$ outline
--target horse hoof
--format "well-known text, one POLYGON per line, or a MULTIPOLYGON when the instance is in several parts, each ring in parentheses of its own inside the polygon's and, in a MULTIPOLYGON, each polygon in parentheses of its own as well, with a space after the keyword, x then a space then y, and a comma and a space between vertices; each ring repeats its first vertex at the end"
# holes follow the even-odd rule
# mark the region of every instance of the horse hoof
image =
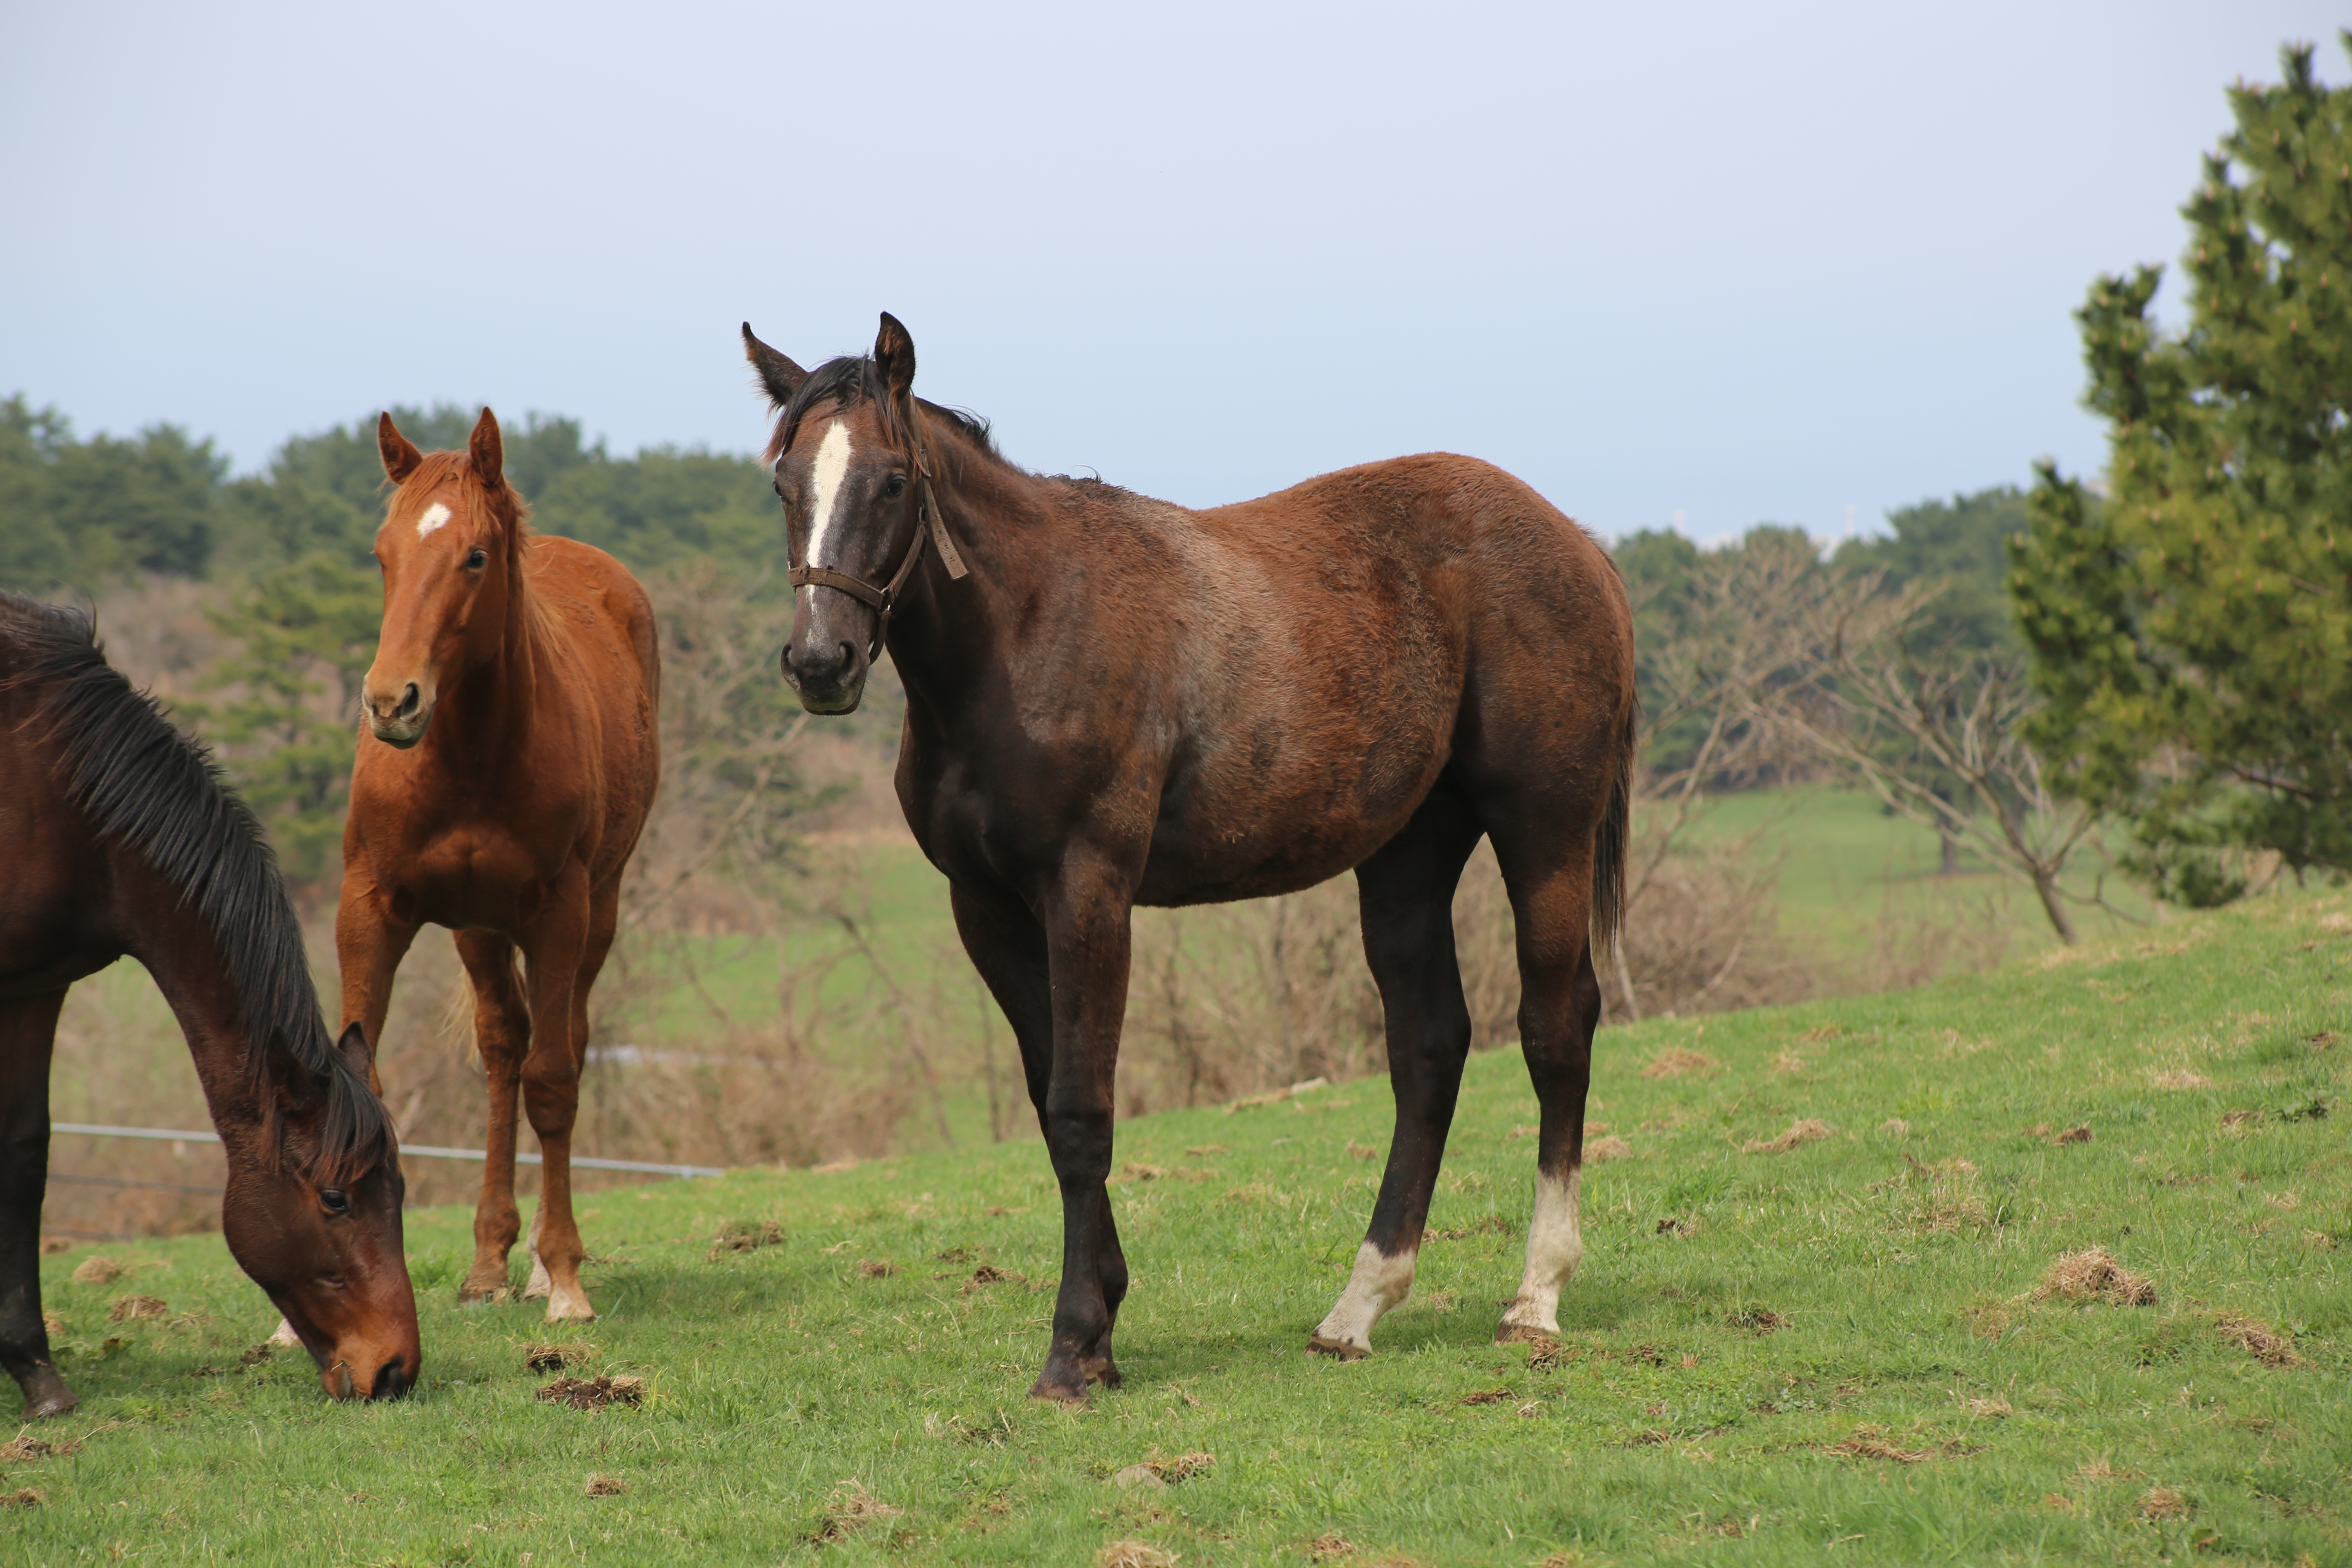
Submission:
POLYGON ((1494 1342, 1498 1344, 1523 1342, 1538 1345, 1557 1345, 1560 1342, 1557 1333, 1538 1328, 1504 1321, 1497 1329, 1494 1342))
POLYGON ((81 1401, 53 1371, 37 1390, 28 1390, 21 1417, 26 1422, 66 1415, 78 1408, 81 1401))
POLYGON ((1123 1381, 1122 1375, 1110 1356, 1087 1358, 1083 1364, 1084 1376, 1088 1384, 1112 1388, 1118 1388, 1123 1381))
POLYGON ((1310 1335, 1307 1349, 1307 1353, 1331 1356, 1343 1361, 1350 1362, 1362 1360, 1371 1354, 1370 1347, 1325 1338, 1320 1335, 1310 1335))
POLYGON ((481 1307, 503 1302, 510 1299, 512 1292, 509 1287, 477 1287, 469 1283, 459 1289, 458 1300, 462 1307, 481 1307))
POLYGON ((592 1321, 598 1316, 583 1291, 574 1287, 553 1285, 548 1293, 547 1300, 546 1321, 551 1323, 592 1321))
POLYGON ((1073 1379, 1067 1373, 1057 1373, 1050 1368, 1041 1374, 1029 1391, 1029 1397, 1038 1401, 1056 1404, 1074 1410, 1088 1408, 1087 1384, 1081 1379, 1073 1379))

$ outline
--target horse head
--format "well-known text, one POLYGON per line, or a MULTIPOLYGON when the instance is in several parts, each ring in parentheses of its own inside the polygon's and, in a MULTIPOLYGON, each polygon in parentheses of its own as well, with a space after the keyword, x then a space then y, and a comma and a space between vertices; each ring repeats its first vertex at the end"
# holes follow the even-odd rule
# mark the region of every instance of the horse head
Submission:
POLYGON ((784 508, 795 593, 793 626, 782 656, 783 676, 811 713, 837 714, 855 710, 892 613, 929 536, 938 538, 951 575, 961 572, 930 493, 922 419, 912 396, 915 349, 905 328, 886 311, 870 357, 837 360, 810 374, 742 328, 748 354, 779 416, 768 451, 774 489, 784 508))
POLYGON ((499 654, 507 632, 508 611, 520 568, 524 504, 504 480, 501 437, 495 416, 486 406, 472 432, 467 453, 423 454, 403 436, 387 412, 379 418, 379 447, 386 475, 397 487, 374 544, 385 588, 380 647, 362 689, 367 726, 378 739, 403 750, 418 744, 429 724, 437 693, 499 654))
POLYGON ((223 1212, 224 1237, 239 1266, 260 1285, 313 1358, 328 1393, 338 1399, 397 1397, 414 1385, 422 1364, 415 1296, 404 1259, 401 1207, 404 1187, 383 1112, 367 1088, 368 1045, 356 1024, 332 1047, 339 1058, 321 1075, 289 1062, 265 1090, 275 1101, 260 1139, 226 1139, 229 1153, 223 1212), (275 1122, 274 1144, 265 1130, 275 1122))

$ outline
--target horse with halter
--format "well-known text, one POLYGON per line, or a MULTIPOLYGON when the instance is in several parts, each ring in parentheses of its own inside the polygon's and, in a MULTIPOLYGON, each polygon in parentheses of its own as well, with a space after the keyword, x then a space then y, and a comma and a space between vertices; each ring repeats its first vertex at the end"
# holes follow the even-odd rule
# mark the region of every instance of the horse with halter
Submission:
POLYGON ((70 984, 129 954, 149 970, 182 1026, 227 1159, 222 1231, 235 1259, 271 1299, 337 1398, 398 1396, 416 1382, 422 1360, 414 1298, 403 1252, 400 1174, 391 1119, 366 1080, 369 1048, 360 1031, 326 1032, 297 921, 265 837, 245 804, 222 784, 208 755, 107 663, 87 616, 9 595, 0 595, 0 857, 10 869, 0 882, 0 1362, 22 1387, 26 1418, 62 1414, 79 1404, 52 1361, 40 1304, 38 1230, 47 1171, 49 1068, 59 1013, 70 984))
POLYGON ((1577 1199, 1591 1036, 1601 1010, 1592 952, 1612 937, 1621 899, 1636 708, 1631 611, 1612 563, 1592 539, 1522 482, 1478 460, 1434 454, 1348 468, 1240 505, 1192 512, 1099 482, 1027 474, 997 456, 982 422, 913 397, 914 345, 886 313, 872 353, 806 371, 744 330, 745 348, 778 415, 765 455, 786 514, 796 605, 782 672, 811 712, 848 712, 886 642, 908 694, 896 788, 915 838, 948 879, 962 942, 1014 1030, 1064 1204, 1064 1263, 1047 1358, 1032 1394, 1068 1401, 1118 1380, 1110 1337, 1129 1279, 1106 1190, 1132 910, 1281 894, 1355 870, 1367 958, 1381 995, 1397 1119, 1381 1188, 1349 1282, 1308 1344, 1341 1357, 1369 1354, 1373 1323, 1407 1295, 1472 1034, 1454 952, 1450 900, 1478 839, 1492 838, 1516 919, 1521 1044, 1542 1111, 1524 1278, 1497 1338, 1556 1334, 1558 1296, 1581 1257, 1577 1199))
POLYGON ((520 1222, 513 1191, 519 1095, 544 1153, 543 1186, 530 1240, 534 1268, 524 1297, 548 1299, 547 1321, 583 1321, 595 1316, 578 1275, 585 1255, 571 1206, 570 1147, 588 1037, 588 997, 615 936, 621 881, 658 784, 658 656, 653 611, 642 585, 609 554, 574 540, 530 533, 522 498, 505 481, 500 429, 486 407, 464 452, 419 453, 385 414, 379 421, 380 457, 395 489, 374 546, 384 581, 383 630, 362 694, 365 722, 354 766, 337 927, 344 1015, 378 1037, 399 963, 425 921, 451 927, 474 995, 474 1024, 490 1097, 486 1165, 475 1225, 477 1254, 459 1297, 473 1303, 503 1298, 520 1222))

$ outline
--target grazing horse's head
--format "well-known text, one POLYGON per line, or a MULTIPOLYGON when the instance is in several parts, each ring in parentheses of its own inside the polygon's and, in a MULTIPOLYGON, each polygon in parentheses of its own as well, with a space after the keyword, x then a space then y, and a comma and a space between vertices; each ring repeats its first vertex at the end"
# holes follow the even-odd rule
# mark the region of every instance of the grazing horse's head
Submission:
POLYGON ((910 337, 897 320, 885 312, 871 357, 834 361, 813 375, 742 328, 747 353, 781 417, 766 454, 786 516, 789 552, 796 566, 793 626, 782 657, 784 678, 814 714, 843 714, 856 709, 894 598, 885 598, 923 542, 916 444, 919 427, 911 393, 916 360, 910 337))
MULTIPOLYGON (((310 1083, 274 1085, 276 1144, 231 1143, 223 1208, 224 1238, 239 1265, 267 1293, 317 1363, 326 1391, 337 1399, 399 1397, 415 1384, 423 1359, 413 1289, 404 1259, 402 1213, 404 1185, 382 1110, 366 1087, 368 1047, 355 1024, 331 1047, 341 1059, 310 1083)), ((312 1077, 297 1066, 290 1076, 312 1077)))
POLYGON ((379 447, 386 474, 397 487, 374 544, 385 588, 380 647, 362 687, 362 707, 369 728, 377 738, 403 750, 416 745, 428 727, 437 692, 498 655, 505 633, 509 596, 520 565, 524 505, 503 479, 501 434, 494 415, 486 406, 472 432, 467 453, 423 454, 399 432, 388 412, 379 418, 379 447))

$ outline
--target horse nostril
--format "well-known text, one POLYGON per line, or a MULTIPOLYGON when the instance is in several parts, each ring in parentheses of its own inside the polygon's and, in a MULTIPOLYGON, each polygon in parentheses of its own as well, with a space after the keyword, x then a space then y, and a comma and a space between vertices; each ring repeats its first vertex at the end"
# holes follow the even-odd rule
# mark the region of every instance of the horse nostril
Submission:
POLYGON ((853 644, 845 641, 838 644, 840 667, 845 671, 853 666, 856 657, 856 648, 853 644))
POLYGON ((385 1400, 400 1398, 409 1390, 410 1383, 403 1362, 395 1359, 387 1363, 380 1369, 369 1395, 371 1399, 385 1400))
POLYGON ((421 693, 418 686, 412 681, 405 686, 402 700, 394 716, 405 718, 414 714, 421 700, 421 693))

